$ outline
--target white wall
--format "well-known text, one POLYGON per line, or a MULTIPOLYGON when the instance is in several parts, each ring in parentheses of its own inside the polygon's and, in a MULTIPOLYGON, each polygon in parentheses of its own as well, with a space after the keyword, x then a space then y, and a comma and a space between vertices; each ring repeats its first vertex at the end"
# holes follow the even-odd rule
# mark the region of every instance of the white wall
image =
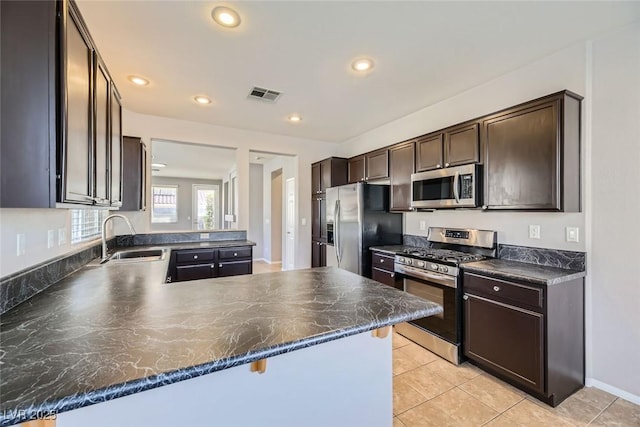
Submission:
MULTIPOLYGON (((296 267, 301 268, 310 266, 311 233, 310 229, 311 201, 307 196, 311 194, 311 163, 333 155, 338 151, 338 144, 225 127, 155 116, 145 115, 123 110, 123 134, 142 137, 144 141, 149 141, 153 138, 236 148, 236 160, 238 179, 238 229, 249 229, 250 189, 249 152, 251 150, 291 155, 293 159, 293 176, 299 176, 296 181, 297 203, 297 220, 296 238, 297 242, 296 267), (306 221, 306 225, 301 225, 303 217, 306 221)), ((149 231, 149 210, 145 212, 127 213, 137 230, 149 231)), ((265 239, 264 245, 266 249, 268 243, 265 239)), ((122 229, 116 228, 117 233, 122 229)))
POLYGON ((250 164, 250 200, 249 204, 250 216, 250 220, 249 227, 247 231, 248 239, 253 241, 257 244, 253 249, 253 255, 254 259, 260 259, 264 258, 263 247, 263 199, 263 166, 260 164, 250 164))
MULTIPOLYGON (((286 238, 283 232, 280 236, 271 236, 271 219, 272 211, 271 207, 272 197, 272 172, 282 169, 281 183, 287 182, 286 180, 295 176, 296 162, 297 158, 284 156, 277 156, 264 163, 263 168, 263 212, 264 222, 263 226, 264 236, 264 258, 268 261, 281 261, 281 255, 272 253, 272 240, 277 238, 281 240, 281 248, 284 252, 286 238)), ((302 231, 309 234, 309 255, 308 259, 300 259, 304 256, 301 251, 305 248, 297 247, 295 253, 296 257, 295 264, 297 266, 303 265, 310 266, 310 230, 309 226, 310 218, 310 212, 306 217, 307 226, 300 227, 300 219, 304 217, 299 213, 296 215, 299 220, 297 233, 302 231)), ((281 230, 286 229, 285 218, 286 207, 284 197, 280 198, 281 210, 281 230)), ((299 207, 307 202, 301 199, 301 193, 298 192, 297 206, 299 207)), ((309 187, 309 192, 302 193, 302 199, 308 199, 310 204, 311 197, 305 197, 312 193, 309 187)), ((305 177, 303 172, 301 179, 308 178, 310 184, 310 164, 308 170, 309 177, 305 177)), ((297 235, 297 241, 300 242, 301 236, 297 235)), ((285 190, 283 185, 282 189, 283 195, 285 190)))
POLYGON ((595 384, 616 393, 640 403, 640 277, 639 249, 640 231, 638 224, 640 217, 640 93, 640 22, 593 41, 592 102, 591 200, 590 213, 591 239, 589 247, 591 294, 590 344, 591 362, 589 375, 595 380, 595 384))
MULTIPOLYGON (((584 44, 579 44, 500 77, 494 80, 394 121, 352 139, 343 144, 342 155, 348 157, 411 138, 523 102, 565 89, 584 95, 586 58, 584 44)), ((555 213, 534 214, 474 211, 450 211, 424 212, 405 214, 405 234, 426 235, 426 231, 419 230, 420 221, 425 221, 426 227, 433 226, 465 227, 497 230, 499 242, 530 246, 584 251, 584 239, 579 243, 567 243, 564 238, 566 225, 580 227, 580 233, 584 236, 584 213, 571 214, 555 213), (528 239, 528 228, 530 224, 541 225, 541 240, 528 239)))

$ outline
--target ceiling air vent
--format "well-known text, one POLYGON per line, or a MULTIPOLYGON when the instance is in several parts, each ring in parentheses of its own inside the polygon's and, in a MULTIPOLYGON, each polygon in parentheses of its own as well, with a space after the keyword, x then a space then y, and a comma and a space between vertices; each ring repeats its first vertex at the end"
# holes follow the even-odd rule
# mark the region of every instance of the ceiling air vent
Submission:
POLYGON ((259 100, 265 102, 274 103, 278 100, 281 95, 281 92, 276 91, 259 87, 253 87, 250 92, 248 96, 249 99, 259 100))

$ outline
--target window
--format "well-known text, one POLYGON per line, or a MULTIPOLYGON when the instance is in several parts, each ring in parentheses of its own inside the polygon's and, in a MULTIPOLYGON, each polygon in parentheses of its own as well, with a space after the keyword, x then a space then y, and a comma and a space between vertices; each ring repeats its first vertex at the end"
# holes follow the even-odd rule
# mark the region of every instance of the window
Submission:
POLYGON ((108 215, 110 211, 107 210, 79 209, 71 210, 71 244, 73 244, 93 239, 100 236, 102 222, 108 215))
POLYGON ((193 229, 200 230, 210 230, 220 228, 219 216, 220 202, 220 192, 219 185, 213 185, 193 184, 193 229))
POLYGON ((152 186, 152 223, 177 223, 177 186, 168 186, 152 186))

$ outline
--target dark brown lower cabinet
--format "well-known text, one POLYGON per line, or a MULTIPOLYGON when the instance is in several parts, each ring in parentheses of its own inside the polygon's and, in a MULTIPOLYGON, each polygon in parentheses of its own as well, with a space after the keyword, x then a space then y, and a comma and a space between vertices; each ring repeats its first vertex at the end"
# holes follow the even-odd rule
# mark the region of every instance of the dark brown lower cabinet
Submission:
POLYGON ((181 249, 172 251, 167 279, 168 282, 174 282, 240 275, 252 274, 252 247, 248 246, 241 247, 215 248, 181 249))
POLYGON ((374 251, 372 253, 372 263, 371 278, 379 282, 401 290, 403 289, 403 283, 401 278, 394 272, 394 256, 387 253, 374 251))
POLYGON ((312 256, 311 267, 322 267, 326 266, 326 245, 324 242, 316 241, 312 241, 312 246, 311 250, 312 256))
POLYGON ((584 386, 584 279, 577 279, 550 286, 539 286, 507 280, 503 280, 465 272, 463 279, 464 355, 475 364, 554 407, 576 391, 584 386))

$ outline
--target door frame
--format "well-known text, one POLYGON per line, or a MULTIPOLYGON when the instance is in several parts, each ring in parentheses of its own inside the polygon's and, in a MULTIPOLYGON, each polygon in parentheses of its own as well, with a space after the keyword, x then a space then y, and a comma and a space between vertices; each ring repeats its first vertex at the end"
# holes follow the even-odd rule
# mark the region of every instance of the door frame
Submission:
POLYGON ((284 213, 285 217, 284 250, 284 257, 283 270, 290 270, 295 269, 296 227, 296 216, 295 212, 296 208, 296 201, 295 178, 292 177, 285 180, 285 194, 284 201, 285 206, 284 213), (289 202, 290 196, 292 199, 292 212, 289 208, 289 202))
POLYGON ((216 211, 213 216, 216 218, 216 223, 213 224, 213 229, 219 229, 222 227, 221 222, 222 219, 220 213, 222 211, 221 202, 221 197, 220 193, 221 187, 219 184, 192 184, 191 212, 191 216, 192 230, 198 230, 198 228, 194 228, 196 224, 197 217, 197 191, 200 189, 207 189, 216 190, 218 193, 218 206, 214 206, 216 211))

